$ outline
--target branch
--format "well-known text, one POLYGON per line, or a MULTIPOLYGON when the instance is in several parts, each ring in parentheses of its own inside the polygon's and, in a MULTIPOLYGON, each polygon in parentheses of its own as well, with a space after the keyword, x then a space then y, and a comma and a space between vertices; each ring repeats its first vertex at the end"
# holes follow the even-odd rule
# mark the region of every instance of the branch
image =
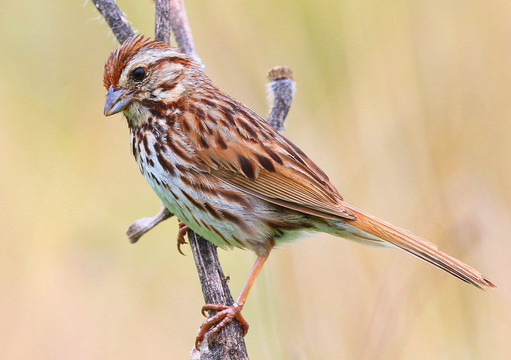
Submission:
POLYGON ((173 216, 163 204, 160 212, 153 217, 146 217, 139 219, 132 223, 126 232, 128 238, 131 243, 135 243, 147 232, 153 228, 161 222, 173 216))
POLYGON ((171 43, 170 18, 170 0, 155 0, 155 39, 163 42, 170 45, 171 43))
POLYGON ((193 58, 197 63, 202 64, 201 60, 196 53, 190 28, 183 0, 170 0, 170 21, 173 32, 176 39, 177 45, 183 52, 193 58))
POLYGON ((115 36, 120 44, 123 44, 125 40, 135 35, 130 26, 128 21, 125 15, 119 8, 115 2, 115 0, 92 0, 94 4, 98 10, 105 19, 115 36))
POLYGON ((274 129, 280 132, 284 130, 284 121, 288 113, 296 87, 293 78, 293 73, 289 68, 278 66, 273 68, 268 72, 267 77, 270 82, 268 83, 267 88, 269 101, 271 105, 271 109, 267 121, 274 129))

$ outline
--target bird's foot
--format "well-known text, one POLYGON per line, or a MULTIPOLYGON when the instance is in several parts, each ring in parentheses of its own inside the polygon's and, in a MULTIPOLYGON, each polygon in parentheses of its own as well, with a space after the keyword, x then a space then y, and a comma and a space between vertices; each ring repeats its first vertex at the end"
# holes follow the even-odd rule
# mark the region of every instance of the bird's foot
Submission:
POLYGON ((189 227, 182 222, 180 220, 178 225, 179 227, 179 229, 177 239, 177 248, 180 254, 185 255, 181 250, 181 245, 186 244, 188 244, 187 243, 184 238, 184 237, 189 229, 189 227))
POLYGON ((249 324, 242 315, 241 312, 243 306, 235 302, 230 306, 218 304, 207 304, 203 306, 201 311, 204 316, 207 316, 205 311, 215 310, 220 311, 209 318, 200 326, 196 340, 196 349, 199 345, 207 334, 209 338, 213 336, 235 318, 241 326, 244 337, 247 333, 249 328, 249 324), (218 323, 214 327, 214 323, 218 323))

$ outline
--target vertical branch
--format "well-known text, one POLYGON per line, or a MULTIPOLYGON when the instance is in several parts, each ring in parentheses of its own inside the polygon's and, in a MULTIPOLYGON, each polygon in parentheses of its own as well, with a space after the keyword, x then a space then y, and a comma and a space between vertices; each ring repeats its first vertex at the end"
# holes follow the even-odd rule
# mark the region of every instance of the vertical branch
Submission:
POLYGON ((119 8, 114 0, 92 0, 97 9, 105 19, 120 44, 124 43, 124 41, 130 37, 134 36, 134 33, 130 26, 128 21, 125 15, 119 8))
POLYGON ((170 22, 176 39, 177 45, 182 51, 191 57, 197 62, 201 64, 202 63, 200 59, 195 52, 195 48, 190 27, 188 21, 184 4, 184 0, 170 0, 170 22))
POLYGON ((170 0, 155 0, 155 39, 163 42, 170 45, 171 43, 170 17, 170 0))
POLYGON ((271 109, 267 121, 274 129, 280 132, 284 131, 284 121, 288 113, 294 94, 296 86, 293 77, 293 72, 288 68, 280 66, 272 68, 268 73, 267 77, 270 82, 268 83, 267 88, 269 101, 271 105, 271 109))

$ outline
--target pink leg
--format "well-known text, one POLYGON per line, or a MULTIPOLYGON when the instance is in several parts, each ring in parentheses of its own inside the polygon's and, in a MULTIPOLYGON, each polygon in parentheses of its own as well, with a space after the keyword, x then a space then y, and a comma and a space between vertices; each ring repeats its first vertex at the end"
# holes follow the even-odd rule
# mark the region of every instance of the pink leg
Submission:
POLYGON ((199 344, 203 341, 206 334, 210 337, 214 336, 222 328, 235 318, 241 325, 244 336, 248 331, 249 327, 248 323, 241 314, 241 312, 248 296, 250 290, 261 269, 269 255, 258 257, 240 294, 236 301, 231 305, 229 306, 221 304, 207 304, 203 306, 201 311, 205 316, 205 312, 211 310, 218 310, 219 312, 205 321, 200 328, 196 340, 196 348, 198 348, 199 344), (219 323, 213 327, 212 327, 215 323, 219 323))

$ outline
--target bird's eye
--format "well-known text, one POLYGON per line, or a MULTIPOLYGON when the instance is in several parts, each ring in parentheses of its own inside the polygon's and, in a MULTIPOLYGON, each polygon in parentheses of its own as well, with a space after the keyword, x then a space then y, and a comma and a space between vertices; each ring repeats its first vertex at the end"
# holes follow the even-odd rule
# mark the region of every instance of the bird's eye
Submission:
POLYGON ((137 67, 132 71, 131 76, 135 81, 142 81, 146 76, 146 69, 143 67, 137 67))

